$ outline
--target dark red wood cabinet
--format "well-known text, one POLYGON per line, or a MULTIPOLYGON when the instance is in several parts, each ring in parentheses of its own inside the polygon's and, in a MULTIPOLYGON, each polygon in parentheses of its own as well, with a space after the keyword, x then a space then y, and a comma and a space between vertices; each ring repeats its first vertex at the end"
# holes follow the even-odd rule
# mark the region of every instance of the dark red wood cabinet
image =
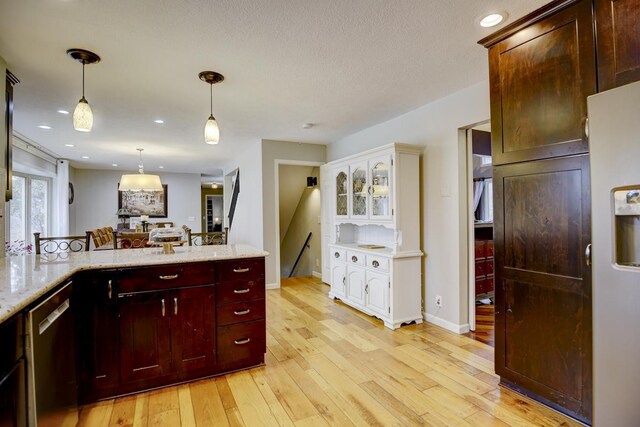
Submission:
POLYGON ((589 425, 592 415, 591 271, 584 258, 585 249, 590 242, 590 203, 587 104, 588 95, 640 80, 640 0, 555 0, 478 42, 489 48, 489 62, 494 178, 494 218, 496 325, 496 370, 503 384, 535 398, 589 425))
POLYGON ((79 322, 80 400, 83 403, 218 374, 263 363, 266 346, 264 282, 264 258, 259 259, 190 263, 172 265, 104 270, 80 273, 83 286, 76 287, 79 322))
POLYGON ((595 0, 597 46, 598 66, 598 80, 599 92, 640 80, 640 37, 638 33, 640 25, 640 0, 595 0))
POLYGON ((2 352, 0 352, 0 426, 13 427, 23 427, 27 425, 26 365, 24 354, 24 319, 22 314, 18 314, 0 325, 0 341, 2 345, 2 352))

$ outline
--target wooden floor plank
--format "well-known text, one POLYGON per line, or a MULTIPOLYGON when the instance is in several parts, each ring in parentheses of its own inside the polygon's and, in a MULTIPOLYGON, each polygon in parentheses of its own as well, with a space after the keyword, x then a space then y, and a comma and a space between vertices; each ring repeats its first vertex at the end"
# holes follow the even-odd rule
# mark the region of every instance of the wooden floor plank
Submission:
POLYGON ((328 287, 315 278, 283 279, 283 288, 267 291, 267 347, 266 366, 205 380, 84 406, 80 412, 79 426, 123 426, 144 427, 155 426, 251 426, 256 425, 319 426, 420 425, 445 427, 454 426, 579 426, 576 422, 498 385, 499 379, 493 371, 493 348, 471 337, 458 335, 428 323, 406 326, 394 331, 383 327, 382 322, 327 297, 328 287))

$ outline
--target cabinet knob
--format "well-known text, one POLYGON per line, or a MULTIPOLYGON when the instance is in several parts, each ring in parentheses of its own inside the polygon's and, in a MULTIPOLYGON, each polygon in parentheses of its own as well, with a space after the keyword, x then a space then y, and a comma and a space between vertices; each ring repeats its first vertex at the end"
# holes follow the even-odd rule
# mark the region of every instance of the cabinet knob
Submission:
POLYGON ((352 256, 352 262, 356 263, 358 260, 359 259, 355 256, 352 256))
POLYGON ((375 268, 378 268, 380 264, 379 263, 377 260, 375 260, 372 262, 372 266, 375 268))
POLYGON ((335 255, 334 253, 335 258, 339 258, 340 256, 339 252, 335 252, 335 255))

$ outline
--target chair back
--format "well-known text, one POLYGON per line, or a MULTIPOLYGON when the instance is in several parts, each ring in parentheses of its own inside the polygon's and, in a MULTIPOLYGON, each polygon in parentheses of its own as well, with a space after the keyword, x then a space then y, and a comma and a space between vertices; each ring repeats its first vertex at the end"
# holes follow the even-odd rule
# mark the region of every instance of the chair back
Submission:
POLYGON ((148 243, 149 233, 143 232, 123 232, 113 231, 113 241, 114 249, 138 249, 148 247, 148 243))
POLYGON ((87 231, 84 236, 73 236, 51 237, 42 237, 39 232, 34 233, 35 243, 35 253, 39 255, 43 253, 74 252, 78 252, 89 251, 92 232, 87 231))
POLYGON ((187 226, 183 226, 187 234, 188 246, 222 245, 227 245, 227 233, 228 229, 225 227, 225 231, 219 232, 209 232, 193 233, 187 226))

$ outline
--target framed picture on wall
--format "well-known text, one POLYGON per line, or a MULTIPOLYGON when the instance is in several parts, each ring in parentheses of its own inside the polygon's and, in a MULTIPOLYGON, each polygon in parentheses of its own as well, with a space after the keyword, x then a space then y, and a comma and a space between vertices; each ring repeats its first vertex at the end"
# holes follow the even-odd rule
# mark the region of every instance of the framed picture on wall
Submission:
POLYGON ((118 191, 118 209, 124 208, 128 210, 131 216, 147 215, 156 218, 166 218, 168 215, 167 195, 168 187, 165 183, 162 191, 118 191))

